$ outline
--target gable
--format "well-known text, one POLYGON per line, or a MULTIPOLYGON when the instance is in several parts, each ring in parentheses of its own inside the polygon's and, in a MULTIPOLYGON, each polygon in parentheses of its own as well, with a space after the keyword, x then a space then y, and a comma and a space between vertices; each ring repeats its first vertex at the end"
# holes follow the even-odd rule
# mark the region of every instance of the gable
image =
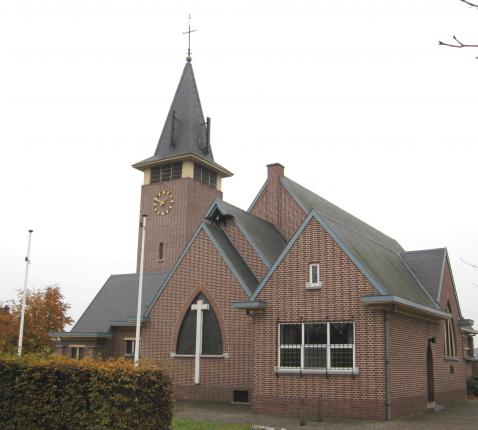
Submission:
POLYGON ((279 259, 274 270, 267 275, 253 299, 258 301, 273 302, 280 302, 284 308, 285 317, 295 318, 303 312, 294 306, 301 306, 309 300, 319 301, 322 305, 326 296, 331 301, 327 305, 332 307, 341 302, 354 301, 359 304, 361 296, 377 294, 378 291, 316 217, 309 215, 297 233, 291 240, 287 250, 279 259), (314 291, 307 291, 306 286, 309 279, 309 267, 310 263, 319 263, 320 269, 320 280, 323 284, 320 290, 314 291), (303 298, 300 303, 293 304, 301 295, 303 298))
POLYGON ((225 267, 229 273, 239 285, 247 298, 251 297, 254 293, 258 285, 257 279, 224 232, 214 225, 201 224, 166 279, 155 297, 148 308, 145 316, 149 316, 156 302, 172 280, 179 272, 189 278, 188 282, 194 281, 195 277, 211 277, 212 273, 216 273, 219 267, 225 267))

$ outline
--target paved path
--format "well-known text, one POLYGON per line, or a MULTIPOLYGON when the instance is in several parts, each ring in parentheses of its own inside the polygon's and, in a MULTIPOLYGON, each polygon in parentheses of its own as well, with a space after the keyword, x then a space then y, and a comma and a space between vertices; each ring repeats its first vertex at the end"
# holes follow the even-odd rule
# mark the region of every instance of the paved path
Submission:
POLYGON ((478 399, 459 402, 438 413, 425 413, 421 415, 404 419, 398 419, 391 422, 383 422, 348 420, 329 420, 319 423, 308 422, 306 426, 299 427, 297 418, 257 415, 252 413, 250 407, 243 405, 234 405, 222 403, 190 402, 176 402, 174 416, 178 418, 189 419, 201 421, 214 421, 226 423, 247 424, 257 424, 290 430, 397 430, 478 430, 478 399))

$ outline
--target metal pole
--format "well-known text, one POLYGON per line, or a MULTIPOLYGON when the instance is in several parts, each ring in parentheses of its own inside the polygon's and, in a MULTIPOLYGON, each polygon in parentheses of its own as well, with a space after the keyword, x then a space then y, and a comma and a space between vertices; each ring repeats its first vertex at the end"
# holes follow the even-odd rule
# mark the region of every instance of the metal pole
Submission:
POLYGON ((28 274, 30 262, 29 256, 30 256, 31 239, 31 235, 34 230, 29 230, 29 235, 27 251, 27 255, 25 258, 26 266, 24 284, 23 294, 20 323, 18 343, 18 349, 17 353, 20 358, 22 354, 23 335, 24 327, 24 323, 26 303, 27 289, 28 274))
POLYGON ((134 357, 134 366, 138 367, 139 361, 140 339, 141 311, 142 313, 142 297, 143 277, 144 255, 145 236, 147 215, 143 215, 141 224, 142 230, 141 246, 140 269, 139 275, 138 298, 137 314, 136 325, 135 348, 134 357))

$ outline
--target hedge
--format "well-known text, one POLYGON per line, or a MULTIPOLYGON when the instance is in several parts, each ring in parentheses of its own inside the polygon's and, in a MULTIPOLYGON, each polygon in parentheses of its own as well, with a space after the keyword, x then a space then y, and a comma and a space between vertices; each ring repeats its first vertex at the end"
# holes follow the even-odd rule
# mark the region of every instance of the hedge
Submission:
POLYGON ((74 360, 58 356, 43 358, 27 356, 21 359, 2 356, 0 360, 0 430, 67 430, 71 429, 106 430, 136 429, 141 430, 166 430, 170 428, 172 417, 172 392, 171 381, 167 373, 157 365, 145 363, 135 369, 130 361, 122 360, 110 361, 74 360))

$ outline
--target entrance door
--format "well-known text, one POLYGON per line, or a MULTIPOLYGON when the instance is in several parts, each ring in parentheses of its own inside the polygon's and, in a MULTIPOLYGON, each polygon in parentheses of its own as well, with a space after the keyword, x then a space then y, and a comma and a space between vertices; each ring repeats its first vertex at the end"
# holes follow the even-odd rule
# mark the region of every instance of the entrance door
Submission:
POLYGON ((435 400, 434 382, 433 369, 433 358, 432 351, 430 343, 429 343, 427 351, 427 384, 428 398, 428 402, 434 402, 435 400))

